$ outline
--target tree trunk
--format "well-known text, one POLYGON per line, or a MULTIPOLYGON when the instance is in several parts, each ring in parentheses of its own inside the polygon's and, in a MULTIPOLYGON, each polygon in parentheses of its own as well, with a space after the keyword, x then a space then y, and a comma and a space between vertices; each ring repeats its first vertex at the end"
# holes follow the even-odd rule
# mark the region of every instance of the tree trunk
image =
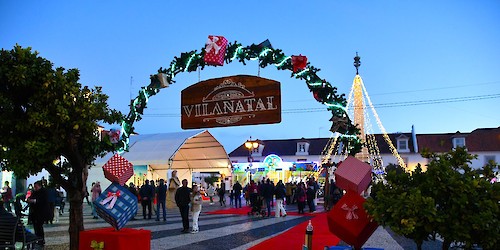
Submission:
POLYGON ((83 217, 83 191, 76 189, 68 191, 68 195, 70 203, 69 218, 69 223, 70 222, 68 231, 70 236, 70 250, 78 250, 79 246, 79 233, 84 230, 83 217))
POLYGON ((442 245, 442 250, 448 250, 451 244, 451 241, 447 240, 448 239, 444 239, 442 245))

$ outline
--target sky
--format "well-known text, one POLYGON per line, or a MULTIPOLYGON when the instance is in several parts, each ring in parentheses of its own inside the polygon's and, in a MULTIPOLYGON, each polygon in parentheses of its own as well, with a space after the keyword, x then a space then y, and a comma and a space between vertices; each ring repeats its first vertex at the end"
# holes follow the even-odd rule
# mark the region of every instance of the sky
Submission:
MULTIPOLYGON (((128 115, 130 99, 135 98, 140 88, 149 84, 149 76, 156 73, 160 67, 168 67, 176 55, 203 48, 208 35, 223 35, 230 42, 236 41, 246 46, 269 39, 275 49, 280 49, 287 55, 306 55, 312 66, 321 69, 318 75, 336 87, 339 93, 349 94, 356 71, 353 65, 353 58, 358 51, 362 63, 359 71, 372 102, 387 133, 410 132, 413 124, 417 133, 439 133, 470 132, 478 128, 491 128, 500 126, 500 25, 500 0, 385 1, 191 1, 44 1, 2 0, 0 4, 0 48, 10 50, 17 44, 32 48, 59 67, 80 69, 82 85, 100 86, 109 97, 108 104, 128 115)), ((282 122, 277 124, 242 126, 208 129, 229 153, 250 138, 263 140, 330 137, 330 112, 313 98, 304 81, 291 78, 289 71, 278 71, 273 65, 259 70, 257 60, 246 65, 236 62, 219 67, 208 67, 198 72, 177 74, 174 84, 151 97, 143 119, 134 124, 136 132, 140 134, 175 132, 182 131, 180 124, 180 95, 183 88, 208 79, 241 74, 258 75, 281 82, 282 122)), ((380 129, 373 123, 373 133, 381 133, 380 129)))

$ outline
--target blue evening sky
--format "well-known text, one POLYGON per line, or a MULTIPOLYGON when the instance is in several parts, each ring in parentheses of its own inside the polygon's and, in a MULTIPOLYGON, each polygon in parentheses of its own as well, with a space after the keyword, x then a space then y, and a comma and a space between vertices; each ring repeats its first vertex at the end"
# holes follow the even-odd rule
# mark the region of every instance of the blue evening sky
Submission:
MULTIPOLYGON (((208 35, 223 35, 231 42, 237 41, 246 46, 269 38, 274 48, 282 49, 286 55, 305 54, 313 66, 322 70, 317 74, 338 88, 339 93, 349 93, 355 73, 352 59, 358 51, 362 62, 360 73, 374 105, 391 104, 377 110, 383 124, 388 132, 409 132, 414 124, 417 133, 469 132, 477 128, 500 126, 499 104, 500 100, 500 0, 406 1, 188 1, 37 1, 3 0, 0 4, 0 48, 11 50, 16 43, 24 47, 30 46, 57 66, 80 69, 82 85, 103 86, 103 91, 110 96, 109 105, 128 114, 130 99, 136 97, 139 87, 149 85, 149 76, 156 73, 160 67, 168 67, 174 56, 203 47, 208 35), (448 99, 439 103, 417 102, 448 99), (420 104, 404 105, 404 101, 420 104)), ((260 70, 260 76, 280 81, 282 92, 282 122, 278 124, 209 129, 229 153, 251 136, 255 139, 274 139, 330 137, 330 114, 323 105, 315 101, 304 82, 290 77, 290 71, 279 71, 269 66, 260 70)), ((257 61, 244 65, 236 62, 220 67, 207 67, 202 71, 177 75, 175 84, 150 99, 143 119, 135 124, 137 133, 180 132, 180 91, 200 80, 239 74, 258 75, 257 61)), ((380 133, 379 129, 373 124, 374 133, 380 133)))

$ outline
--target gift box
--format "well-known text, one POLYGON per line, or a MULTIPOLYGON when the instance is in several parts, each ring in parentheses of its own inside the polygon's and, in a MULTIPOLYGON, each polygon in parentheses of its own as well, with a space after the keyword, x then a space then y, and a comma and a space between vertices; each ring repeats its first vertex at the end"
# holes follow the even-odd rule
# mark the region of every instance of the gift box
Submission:
POLYGON ((137 202, 137 197, 133 194, 126 188, 122 186, 117 183, 113 183, 94 201, 94 205, 99 216, 102 218, 117 230, 120 230, 137 212, 138 207, 137 202))
POLYGON ((365 199, 355 192, 349 190, 327 214, 327 219, 330 232, 331 232, 348 244, 353 246, 359 249, 369 238, 377 228, 378 224, 370 218, 363 207, 365 199))
POLYGON ((106 164, 102 167, 104 172, 104 176, 112 182, 116 182, 123 186, 134 174, 133 164, 128 161, 124 158, 117 154, 115 154, 111 159, 106 162, 106 164))
POLYGON ((79 246, 79 250, 110 250, 114 249, 127 250, 149 250, 151 247, 151 231, 142 229, 123 228, 125 229, 118 231, 112 228, 101 228, 99 229, 80 231, 79 246))
POLYGON ((206 64, 211 65, 218 66, 222 66, 224 63, 224 58, 225 56, 228 43, 227 39, 222 36, 217 36, 209 35, 206 43, 204 60, 206 64))
POLYGON ((292 56, 292 60, 293 72, 297 72, 299 70, 304 70, 307 65, 307 57, 305 56, 300 55, 298 56, 292 56))
POLYGON ((372 179, 371 175, 372 169, 370 165, 355 158, 356 157, 349 156, 339 165, 335 172, 336 185, 342 189, 347 190, 352 190, 359 194, 360 194, 367 189, 372 179))

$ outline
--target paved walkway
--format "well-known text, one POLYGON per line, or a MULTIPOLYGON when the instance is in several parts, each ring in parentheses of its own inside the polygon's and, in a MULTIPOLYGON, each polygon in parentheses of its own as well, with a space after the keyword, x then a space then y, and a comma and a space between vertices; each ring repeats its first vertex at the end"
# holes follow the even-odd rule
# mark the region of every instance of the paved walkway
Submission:
MULTIPOLYGON (((196 234, 181 234, 182 224, 179 211, 175 209, 167 210, 167 222, 142 219, 142 209, 139 205, 139 215, 135 221, 131 221, 125 226, 129 228, 143 228, 152 232, 151 249, 230 249, 243 250, 255 245, 309 219, 309 216, 288 216, 280 218, 260 218, 243 215, 232 215, 206 214, 206 212, 218 210, 224 208, 217 204, 210 205, 205 200, 199 222, 200 232, 196 234)), ((46 249, 67 249, 69 245, 68 225, 70 221, 66 212, 60 217, 60 221, 51 225, 45 225, 46 243, 46 249)), ((387 249, 416 249, 415 244, 409 240, 391 233, 380 227, 365 244, 365 247, 377 247, 387 249)), ((92 219, 90 206, 84 204, 84 225, 86 230, 99 228, 110 227, 103 219, 92 219)), ((434 244, 427 244, 425 249, 440 249, 440 245, 434 244)), ((297 211, 296 205, 287 205, 287 211, 297 211)))

